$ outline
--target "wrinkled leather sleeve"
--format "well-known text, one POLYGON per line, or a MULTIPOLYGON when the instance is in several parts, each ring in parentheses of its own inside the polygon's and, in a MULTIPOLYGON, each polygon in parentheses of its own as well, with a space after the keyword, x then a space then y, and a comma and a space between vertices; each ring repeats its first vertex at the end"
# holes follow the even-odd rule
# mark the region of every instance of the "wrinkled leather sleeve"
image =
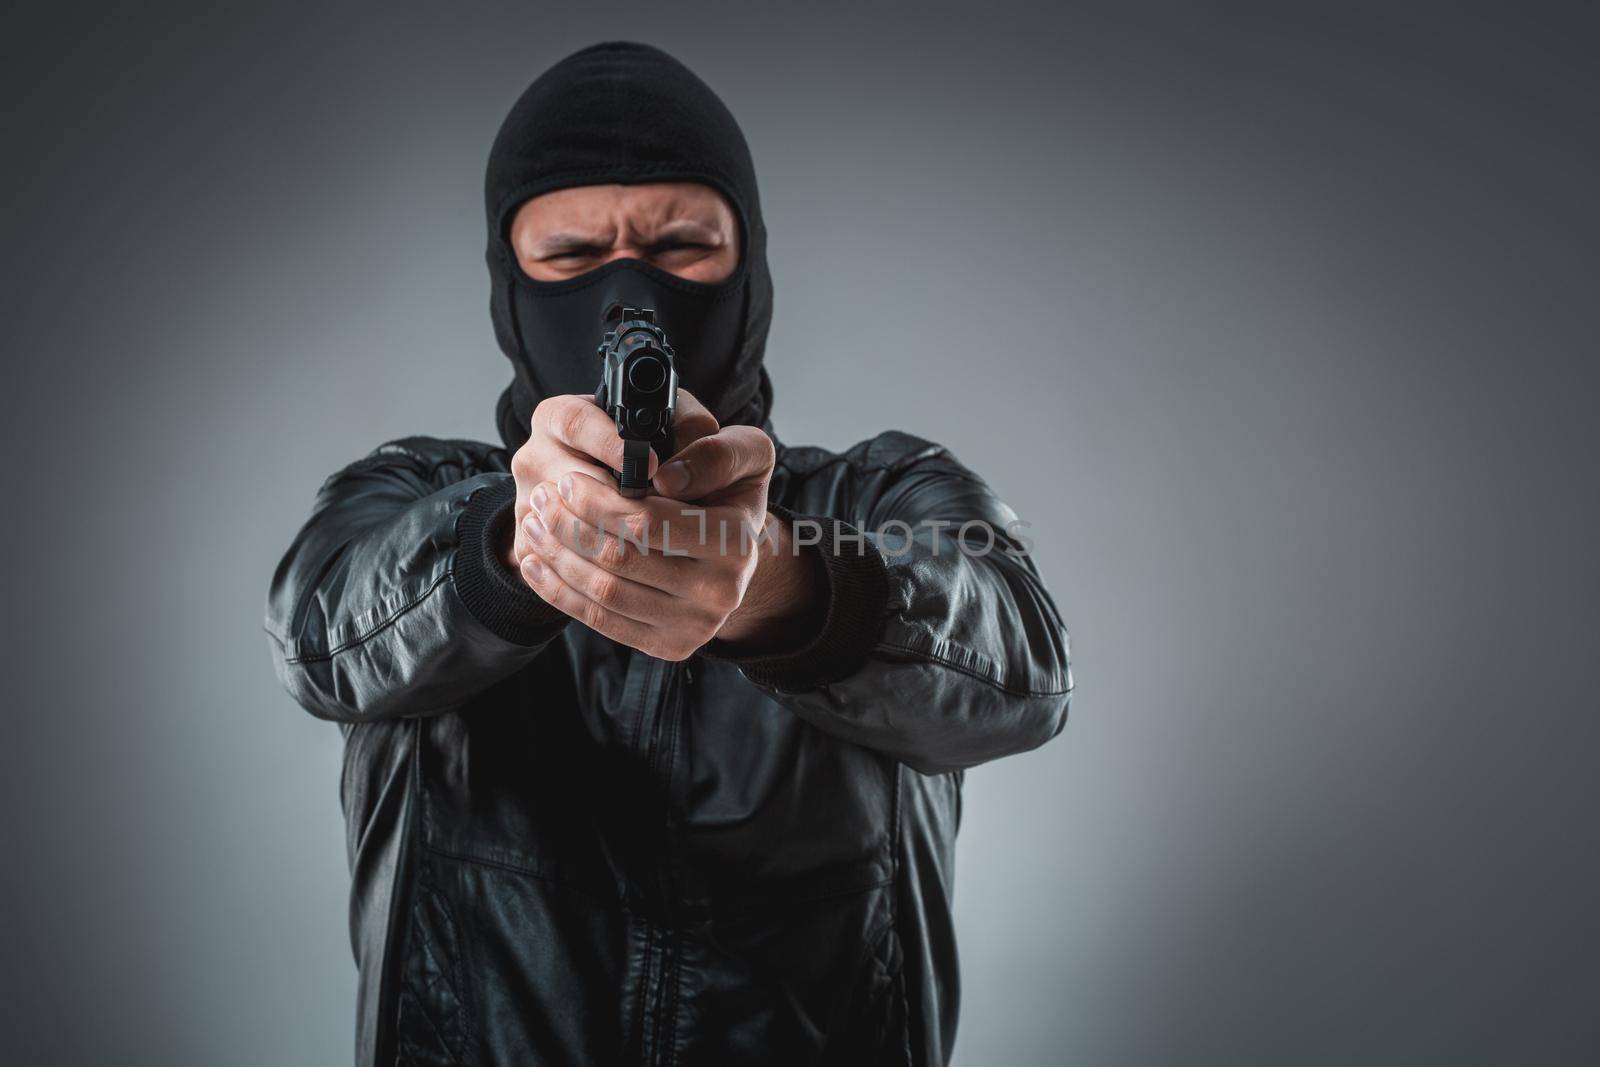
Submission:
POLYGON ((892 468, 859 472, 854 520, 814 516, 824 533, 816 549, 826 578, 827 619, 803 647, 775 656, 724 656, 738 664, 746 677, 812 724, 842 738, 888 753, 925 774, 946 773, 1035 747, 1055 736, 1065 725, 1072 686, 1068 633, 1027 552, 1017 516, 985 483, 938 446, 928 445, 892 468))
POLYGON ((514 487, 500 451, 474 442, 411 438, 387 444, 326 480, 313 510, 275 572, 268 598, 266 622, 278 675, 293 697, 314 716, 347 723, 436 714, 451 710, 535 658, 563 628, 567 618, 525 587, 495 556, 496 537, 510 526, 514 487))

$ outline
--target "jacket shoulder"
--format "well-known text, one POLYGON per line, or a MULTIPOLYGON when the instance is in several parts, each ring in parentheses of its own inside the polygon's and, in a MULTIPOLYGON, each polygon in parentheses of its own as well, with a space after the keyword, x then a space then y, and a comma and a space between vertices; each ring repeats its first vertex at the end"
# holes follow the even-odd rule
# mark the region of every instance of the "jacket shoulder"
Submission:
POLYGON ((910 493, 935 486, 976 488, 987 494, 983 480, 963 465, 944 445, 901 431, 889 430, 840 452, 814 446, 784 447, 779 454, 775 499, 800 514, 830 514, 865 526, 876 508, 910 493))
POLYGON ((869 474, 899 471, 920 461, 943 458, 954 459, 943 445, 897 430, 889 430, 860 442, 841 453, 815 446, 784 447, 779 462, 792 474, 802 479, 830 467, 845 467, 858 474, 869 474))
POLYGON ((324 487, 349 477, 362 474, 402 473, 430 481, 453 482, 484 473, 509 471, 509 458, 504 448, 477 441, 462 439, 445 439, 421 435, 402 438, 383 443, 369 453, 329 477, 324 487))

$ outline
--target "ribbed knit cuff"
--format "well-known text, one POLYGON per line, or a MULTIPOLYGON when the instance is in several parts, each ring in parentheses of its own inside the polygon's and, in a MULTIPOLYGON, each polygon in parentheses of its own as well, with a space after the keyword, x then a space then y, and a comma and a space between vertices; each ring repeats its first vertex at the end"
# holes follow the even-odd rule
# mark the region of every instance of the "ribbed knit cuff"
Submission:
POLYGON ((496 548, 510 537, 514 514, 515 482, 509 478, 473 492, 456 522, 457 546, 452 571, 455 589, 470 613, 490 631, 512 643, 529 646, 549 641, 570 618, 543 600, 506 566, 496 548))
POLYGON ((821 543, 797 548, 819 562, 824 578, 821 628, 796 649, 768 655, 741 654, 725 641, 713 640, 701 649, 703 656, 735 664, 751 682, 783 691, 800 692, 843 679, 863 666, 882 632, 889 591, 887 568, 881 553, 852 525, 824 515, 799 517, 778 505, 769 505, 769 511, 792 529, 801 518, 822 528, 821 543))

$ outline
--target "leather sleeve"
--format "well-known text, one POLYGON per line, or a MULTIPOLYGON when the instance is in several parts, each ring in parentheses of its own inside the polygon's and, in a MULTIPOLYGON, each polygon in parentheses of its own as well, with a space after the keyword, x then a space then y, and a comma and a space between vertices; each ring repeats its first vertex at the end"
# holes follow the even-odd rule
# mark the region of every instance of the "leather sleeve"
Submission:
POLYGON ((819 553, 827 584, 826 622, 800 648, 775 656, 730 657, 752 681, 806 720, 841 738, 888 753, 923 773, 946 773, 1037 746, 1058 734, 1065 724, 1072 686, 1068 633, 1028 554, 1017 517, 979 478, 937 446, 931 446, 902 465, 862 481, 872 484, 860 526, 834 517, 792 518, 822 531, 821 543, 807 550, 819 553))
POLYGON ((495 450, 478 443, 412 438, 388 444, 333 476, 322 486, 312 513, 277 568, 268 597, 266 622, 278 675, 292 696, 314 716, 344 722, 431 715, 451 710, 535 658, 562 629, 568 618, 538 597, 504 566, 494 551, 498 535, 510 527, 514 487, 495 450))

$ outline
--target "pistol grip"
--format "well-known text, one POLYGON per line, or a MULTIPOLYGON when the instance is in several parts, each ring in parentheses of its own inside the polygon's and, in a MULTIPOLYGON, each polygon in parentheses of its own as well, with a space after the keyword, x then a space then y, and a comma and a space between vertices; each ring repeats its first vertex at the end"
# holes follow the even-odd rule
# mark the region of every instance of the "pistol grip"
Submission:
POLYGON ((650 442, 623 438, 624 454, 622 467, 617 476, 621 495, 632 498, 643 497, 648 493, 650 487, 649 466, 650 442))

